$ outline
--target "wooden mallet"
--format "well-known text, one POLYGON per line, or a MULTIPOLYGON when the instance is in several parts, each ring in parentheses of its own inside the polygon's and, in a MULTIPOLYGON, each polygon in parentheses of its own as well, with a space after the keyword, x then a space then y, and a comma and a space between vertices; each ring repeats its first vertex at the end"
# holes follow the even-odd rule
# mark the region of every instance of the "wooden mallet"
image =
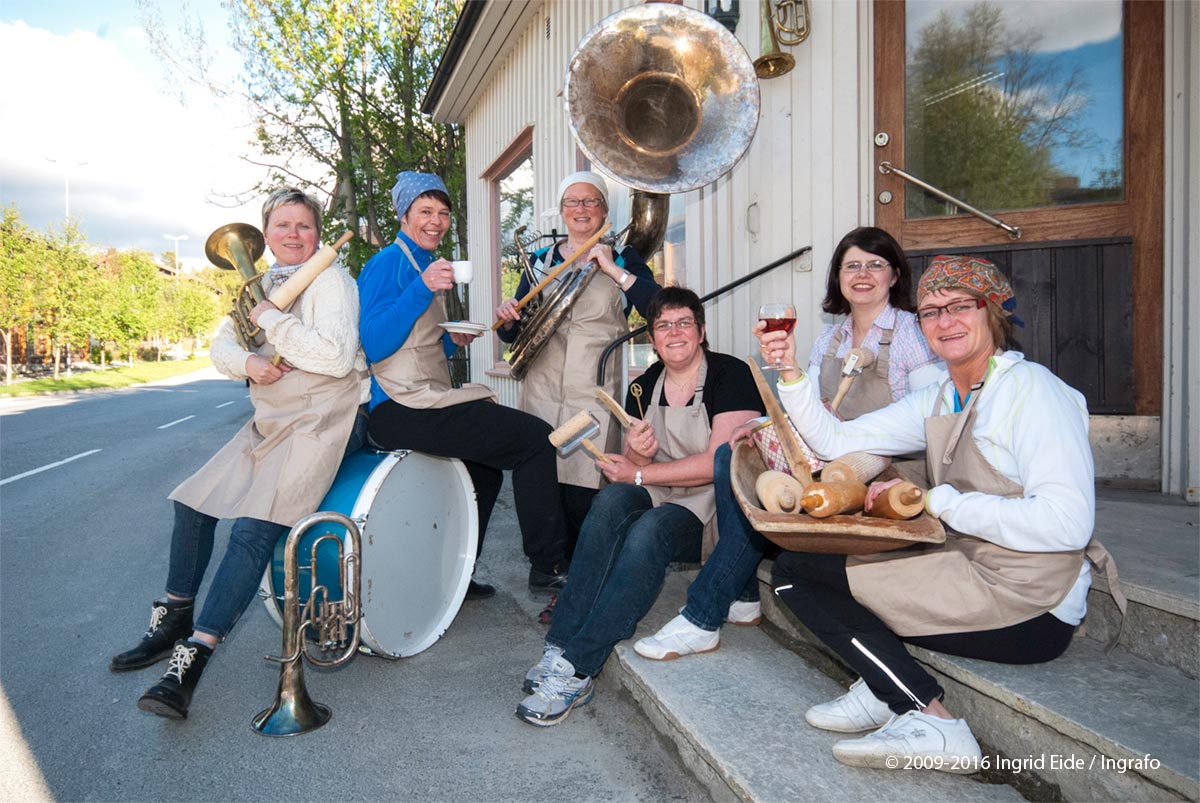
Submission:
POLYGON ((873 353, 865 349, 858 348, 850 350, 845 357, 841 374, 842 378, 830 406, 831 411, 836 413, 841 403, 848 392, 855 378, 874 363, 875 358, 873 353))
POLYGON ((582 447, 597 460, 608 463, 612 462, 590 439, 600 433, 600 424, 590 412, 584 411, 575 415, 551 433, 549 439, 561 457, 567 457, 582 447))

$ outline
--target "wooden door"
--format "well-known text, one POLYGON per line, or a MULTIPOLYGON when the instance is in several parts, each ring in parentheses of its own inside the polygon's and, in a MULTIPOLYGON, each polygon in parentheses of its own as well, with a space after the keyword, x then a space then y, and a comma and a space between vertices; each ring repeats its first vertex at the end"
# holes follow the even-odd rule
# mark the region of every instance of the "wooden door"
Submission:
MULTIPOLYGON (((875 176, 876 223, 898 237, 918 271, 937 253, 972 253, 990 258, 1012 279, 1025 329, 1016 330, 1019 348, 1084 393, 1093 414, 1160 415, 1162 370, 1163 5, 1159 2, 1128 2, 1108 10, 1118 18, 1121 41, 1108 40, 1111 81, 1086 82, 1075 74, 1051 96, 1027 103, 1029 115, 1080 114, 1090 99, 1121 86, 1117 115, 1121 138, 1095 186, 1074 186, 1047 145, 1022 143, 1014 106, 1032 97, 1030 71, 1051 69, 1054 57, 1037 51, 1037 37, 1046 30, 1024 32, 1016 7, 999 0, 988 3, 956 3, 947 17, 922 17, 930 5, 875 0, 875 167, 885 160, 936 185, 929 173, 948 185, 942 189, 1022 230, 1020 239, 935 198, 893 174, 875 176), (1007 42, 1003 60, 984 54, 999 41, 1007 42), (941 103, 941 119, 924 109, 941 103), (936 58, 949 65, 938 72, 936 58)), ((1054 134, 1087 146, 1087 127, 1054 134)), ((1058 3, 1067 13, 1087 14, 1079 3, 1058 3)), ((1100 51, 1082 51, 1099 64, 1100 51)))

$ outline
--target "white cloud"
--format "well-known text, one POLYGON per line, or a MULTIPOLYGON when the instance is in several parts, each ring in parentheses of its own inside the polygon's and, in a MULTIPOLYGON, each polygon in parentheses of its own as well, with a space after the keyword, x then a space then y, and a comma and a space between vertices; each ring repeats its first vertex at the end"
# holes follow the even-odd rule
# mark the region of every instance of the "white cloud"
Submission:
POLYGON ((207 95, 191 91, 187 108, 177 102, 183 88, 164 86, 160 77, 136 66, 154 63, 140 29, 125 28, 115 42, 81 30, 62 36, 18 22, 0 22, 0 74, 6 75, 0 97, 0 203, 17 203, 27 224, 40 229, 61 224, 64 204, 64 166, 70 164, 70 208, 91 242, 99 246, 144 248, 156 254, 174 247, 162 234, 188 234, 181 248, 185 265, 203 264, 202 246, 209 232, 234 219, 258 225, 258 201, 235 209, 223 209, 212 203, 216 196, 248 189, 263 171, 238 159, 247 150, 248 130, 238 124, 248 116, 228 101, 223 108, 207 95))
MULTIPOLYGON (((1003 9, 1006 23, 1014 30, 1035 30, 1043 35, 1035 50, 1043 52, 1057 52, 1106 41, 1120 33, 1122 16, 1121 0, 1007 0, 998 6, 1003 9)), ((909 0, 906 6, 909 44, 914 43, 913 34, 932 22, 942 10, 948 11, 957 20, 975 3, 962 0, 909 0)))

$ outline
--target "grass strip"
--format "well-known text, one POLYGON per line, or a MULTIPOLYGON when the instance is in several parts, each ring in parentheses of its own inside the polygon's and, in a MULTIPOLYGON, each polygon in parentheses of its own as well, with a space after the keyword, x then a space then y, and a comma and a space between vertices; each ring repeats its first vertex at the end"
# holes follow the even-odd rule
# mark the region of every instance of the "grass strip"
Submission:
POLYGON ((206 354, 189 360, 175 360, 160 362, 141 362, 134 365, 94 370, 75 371, 74 375, 69 377, 63 372, 58 380, 49 378, 15 382, 10 386, 0 386, 0 396, 26 395, 105 388, 117 388, 146 383, 181 375, 204 369, 212 364, 206 354))

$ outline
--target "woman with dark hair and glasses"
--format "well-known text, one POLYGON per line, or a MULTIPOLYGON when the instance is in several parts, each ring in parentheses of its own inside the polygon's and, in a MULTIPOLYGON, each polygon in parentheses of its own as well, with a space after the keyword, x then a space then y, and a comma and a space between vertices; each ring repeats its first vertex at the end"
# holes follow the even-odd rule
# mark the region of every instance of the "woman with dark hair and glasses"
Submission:
POLYGON ((575 707, 589 701, 595 689, 593 683, 617 641, 630 637, 659 594, 669 562, 698 560, 704 531, 714 518, 713 454, 737 428, 764 411, 748 367, 742 360, 707 350, 703 308, 694 291, 667 286, 652 300, 647 316, 658 361, 631 385, 643 392, 626 396, 626 412, 640 420, 626 432, 624 454, 609 454, 595 465, 611 483, 599 492, 583 524, 569 578, 558 601, 540 662, 525 675, 527 697, 517 709, 518 716, 536 726, 555 725, 575 707))
MULTIPOLYGON (((843 236, 830 261, 823 311, 835 315, 847 315, 843 322, 827 324, 812 347, 808 372, 819 379, 820 396, 828 402, 838 390, 844 358, 851 348, 863 348, 875 355, 875 362, 857 377, 837 410, 847 420, 879 408, 938 378, 937 364, 913 315, 911 274, 902 248, 884 229, 861 226, 843 236)), ((722 624, 756 625, 762 616, 756 568, 770 544, 752 528, 734 499, 730 482, 731 447, 750 433, 748 429, 735 432, 729 447, 716 451, 715 482, 721 540, 688 591, 688 605, 655 635, 637 641, 634 651, 646 658, 661 660, 717 649, 722 624)))
MULTIPOLYGON (((566 317, 530 365, 520 388, 519 409, 542 418, 556 429, 583 409, 594 413, 602 429, 594 440, 602 449, 617 450, 621 437, 609 413, 594 396, 596 369, 605 347, 629 331, 628 318, 634 307, 644 315, 659 286, 644 258, 630 245, 619 251, 601 242, 579 257, 575 264, 581 266, 594 259, 600 272, 580 292, 566 317)), ((608 217, 608 187, 604 178, 588 170, 568 174, 558 185, 559 212, 565 223, 567 237, 530 255, 530 269, 537 282, 584 246, 604 225, 608 217)), ((557 459, 559 487, 568 529, 568 555, 577 541, 582 523, 604 479, 583 451, 557 459)), ((523 322, 515 304, 531 290, 528 271, 523 271, 515 296, 496 307, 496 317, 506 323, 496 333, 503 342, 513 343, 521 332, 523 322)), ((531 579, 530 590, 538 594, 560 591, 566 568, 556 575, 531 579)), ((620 391, 620 365, 614 360, 609 365, 603 388, 616 398, 620 391)), ((558 285, 552 283, 544 292, 548 294, 558 285)))

